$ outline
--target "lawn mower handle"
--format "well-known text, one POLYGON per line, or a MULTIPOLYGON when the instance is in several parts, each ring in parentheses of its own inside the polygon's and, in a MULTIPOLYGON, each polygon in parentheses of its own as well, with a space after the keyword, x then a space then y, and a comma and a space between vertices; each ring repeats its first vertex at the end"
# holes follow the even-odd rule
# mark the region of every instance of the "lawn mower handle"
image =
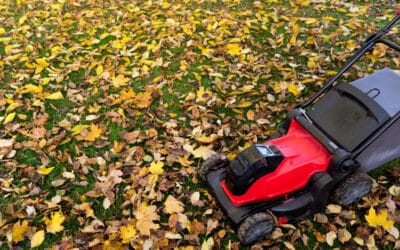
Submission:
POLYGON ((316 99, 323 94, 332 87, 335 82, 349 69, 367 52, 371 50, 376 43, 382 43, 400 52, 400 46, 388 40, 382 38, 385 34, 389 32, 394 25, 400 20, 400 10, 396 10, 396 16, 392 20, 379 31, 375 34, 370 35, 365 41, 362 45, 360 49, 354 54, 346 64, 334 77, 330 79, 326 85, 325 85, 317 92, 307 101, 298 106, 303 109, 312 104, 313 104, 316 99))

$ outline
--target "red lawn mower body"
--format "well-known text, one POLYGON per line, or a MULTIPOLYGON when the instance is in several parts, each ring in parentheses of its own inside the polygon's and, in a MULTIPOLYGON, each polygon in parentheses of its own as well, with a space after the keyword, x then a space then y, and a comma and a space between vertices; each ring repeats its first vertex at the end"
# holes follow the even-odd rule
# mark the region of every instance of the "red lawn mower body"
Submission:
POLYGON ((316 139, 297 122, 293 120, 287 134, 267 142, 266 145, 275 145, 284 156, 284 158, 277 168, 272 172, 255 181, 247 191, 242 195, 234 195, 227 186, 225 180, 221 182, 221 187, 234 205, 239 206, 251 203, 266 201, 287 196, 289 194, 299 190, 305 187, 312 176, 319 172, 326 171, 330 160, 332 156, 316 139))

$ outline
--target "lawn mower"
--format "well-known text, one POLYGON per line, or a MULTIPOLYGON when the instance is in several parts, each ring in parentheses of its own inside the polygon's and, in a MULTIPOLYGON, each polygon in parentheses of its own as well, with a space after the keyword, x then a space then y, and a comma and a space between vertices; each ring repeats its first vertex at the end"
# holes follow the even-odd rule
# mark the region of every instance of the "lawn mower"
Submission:
POLYGON ((381 43, 400 52, 400 46, 384 37, 400 19, 400 9, 396 15, 383 29, 367 38, 358 50, 340 71, 306 102, 289 111, 280 128, 264 143, 254 145, 238 153, 235 159, 229 160, 225 155, 215 154, 205 160, 199 170, 199 174, 209 185, 215 197, 237 230, 240 241, 247 245, 264 239, 277 226, 286 223, 298 222, 318 212, 324 210, 330 199, 342 206, 352 204, 370 192, 373 180, 365 173, 400 156, 400 75, 389 68, 385 68, 365 77, 349 83, 336 83, 339 78, 366 53, 372 51, 376 44, 381 43))

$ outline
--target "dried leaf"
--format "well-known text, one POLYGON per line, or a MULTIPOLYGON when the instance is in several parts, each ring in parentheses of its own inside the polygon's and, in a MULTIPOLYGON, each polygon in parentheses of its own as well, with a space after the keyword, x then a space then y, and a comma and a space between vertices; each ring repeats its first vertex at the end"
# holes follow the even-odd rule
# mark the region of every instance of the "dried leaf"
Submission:
POLYGON ((182 213, 184 210, 184 204, 180 201, 175 198, 171 195, 169 195, 164 203, 164 211, 169 214, 178 213, 182 213))
POLYGON ((157 207, 153 205, 147 206, 148 205, 142 203, 140 206, 134 213, 137 220, 136 225, 136 229, 143 235, 151 235, 151 230, 156 230, 160 228, 160 226, 159 225, 154 223, 153 221, 159 220, 159 216, 157 212, 157 207))
POLYGON ((31 241, 30 243, 32 248, 38 247, 42 244, 45 239, 45 231, 43 230, 39 230, 41 231, 38 231, 32 236, 31 241))

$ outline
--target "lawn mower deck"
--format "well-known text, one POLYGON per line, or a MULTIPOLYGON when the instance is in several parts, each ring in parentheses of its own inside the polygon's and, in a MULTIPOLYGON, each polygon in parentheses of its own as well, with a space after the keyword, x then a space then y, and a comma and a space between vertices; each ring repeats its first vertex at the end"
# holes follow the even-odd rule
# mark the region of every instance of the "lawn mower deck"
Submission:
POLYGON ((369 37, 366 41, 340 72, 309 100, 295 109, 289 112, 282 128, 268 140, 262 144, 257 144, 242 151, 231 161, 222 155, 214 155, 205 161, 200 170, 200 175, 207 181, 217 200, 238 230, 239 239, 246 244, 256 242, 272 231, 274 227, 283 223, 299 221, 313 214, 323 210, 331 197, 341 205, 348 205, 359 200, 363 196, 369 193, 373 181, 364 173, 400 156, 400 101, 398 97, 400 90, 400 75, 387 67, 370 75, 350 83, 336 83, 337 79, 377 43, 383 43, 400 52, 400 46, 382 38, 395 24, 400 18, 399 10, 396 17, 379 32, 369 37))

